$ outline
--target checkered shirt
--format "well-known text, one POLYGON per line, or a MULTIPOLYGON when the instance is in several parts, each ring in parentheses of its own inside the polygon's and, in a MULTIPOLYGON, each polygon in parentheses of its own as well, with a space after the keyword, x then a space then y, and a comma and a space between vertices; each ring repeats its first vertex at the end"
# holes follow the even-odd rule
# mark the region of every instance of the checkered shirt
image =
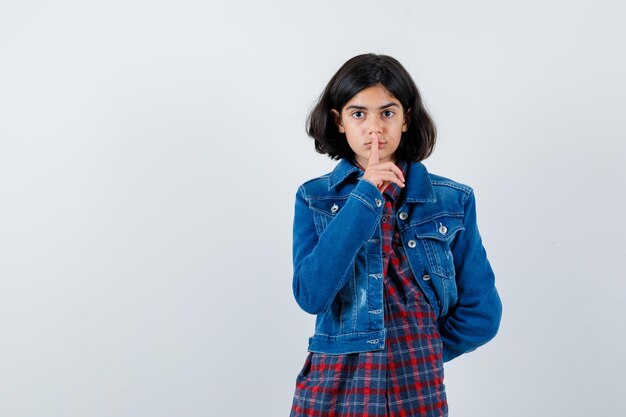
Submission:
MULTIPOLYGON (((332 354, 309 352, 301 371, 297 377, 290 417, 341 417, 356 416, 423 417, 448 416, 448 410, 445 390, 442 349, 442 343, 437 329, 435 313, 417 284, 406 257, 395 220, 396 204, 402 197, 400 186, 391 183, 384 192, 385 202, 381 226, 384 273, 385 325, 387 332, 385 348, 377 351, 345 354, 332 354)), ((398 165, 406 177, 407 164, 399 161, 398 165)))

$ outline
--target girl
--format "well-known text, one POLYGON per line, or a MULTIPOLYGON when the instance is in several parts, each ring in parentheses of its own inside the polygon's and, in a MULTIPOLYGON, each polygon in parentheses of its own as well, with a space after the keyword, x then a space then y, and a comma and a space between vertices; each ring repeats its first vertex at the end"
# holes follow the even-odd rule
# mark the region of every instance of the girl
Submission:
POLYGON ((333 171, 303 183, 296 192, 293 231, 293 291, 296 301, 304 311, 316 315, 315 332, 309 339, 308 354, 297 380, 290 416, 447 416, 448 410, 443 375, 443 364, 488 342, 498 331, 502 310, 491 267, 478 230, 473 189, 469 186, 429 172, 421 162, 430 155, 435 144, 436 129, 425 109, 414 81, 398 61, 388 55, 363 54, 348 60, 331 79, 307 120, 307 132, 315 141, 316 151, 339 161, 333 171))

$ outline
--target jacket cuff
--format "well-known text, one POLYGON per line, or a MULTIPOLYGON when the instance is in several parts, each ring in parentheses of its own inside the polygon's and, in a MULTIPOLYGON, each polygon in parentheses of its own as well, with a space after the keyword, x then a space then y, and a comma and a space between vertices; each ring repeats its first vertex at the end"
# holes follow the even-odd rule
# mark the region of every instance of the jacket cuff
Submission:
POLYGON ((369 208, 376 213, 382 216, 384 200, 382 194, 374 184, 368 180, 361 177, 351 193, 350 194, 364 203, 369 208))

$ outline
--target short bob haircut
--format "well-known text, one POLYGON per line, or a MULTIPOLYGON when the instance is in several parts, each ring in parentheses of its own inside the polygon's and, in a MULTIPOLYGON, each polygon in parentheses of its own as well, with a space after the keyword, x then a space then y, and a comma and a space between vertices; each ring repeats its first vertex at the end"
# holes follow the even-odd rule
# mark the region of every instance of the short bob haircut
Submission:
POLYGON ((395 155, 396 160, 414 161, 418 162, 427 158, 433 151, 436 139, 436 128, 431 118, 424 107, 419 91, 410 75, 397 60, 389 56, 369 53, 356 56, 348 60, 331 79, 320 96, 318 102, 308 116, 306 122, 306 133, 315 140, 315 148, 318 153, 327 154, 332 159, 337 160, 342 158, 351 159, 354 153, 349 146, 344 133, 340 133, 330 109, 335 109, 340 112, 347 102, 362 90, 381 83, 401 104, 408 117, 408 131, 402 133, 401 141, 395 155))

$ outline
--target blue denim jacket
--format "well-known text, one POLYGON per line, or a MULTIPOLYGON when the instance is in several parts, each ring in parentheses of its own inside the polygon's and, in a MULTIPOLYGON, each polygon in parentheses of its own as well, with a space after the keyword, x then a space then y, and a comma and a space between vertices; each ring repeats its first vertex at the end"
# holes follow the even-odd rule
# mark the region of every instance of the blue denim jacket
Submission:
MULTIPOLYGON (((374 184, 362 178, 363 170, 343 158, 331 173, 304 182, 296 192, 293 231, 293 293, 298 304, 304 311, 316 315, 315 332, 309 339, 309 351, 333 354, 362 352, 383 349, 385 345, 386 330, 384 325, 382 244, 380 222, 385 198, 374 184)), ((437 323, 444 347, 443 360, 448 361, 464 353, 469 352, 491 340, 498 331, 502 309, 492 270, 477 227, 475 198, 471 187, 428 172, 422 162, 409 162, 406 183, 398 202, 395 221, 414 276, 437 316, 437 323)))

